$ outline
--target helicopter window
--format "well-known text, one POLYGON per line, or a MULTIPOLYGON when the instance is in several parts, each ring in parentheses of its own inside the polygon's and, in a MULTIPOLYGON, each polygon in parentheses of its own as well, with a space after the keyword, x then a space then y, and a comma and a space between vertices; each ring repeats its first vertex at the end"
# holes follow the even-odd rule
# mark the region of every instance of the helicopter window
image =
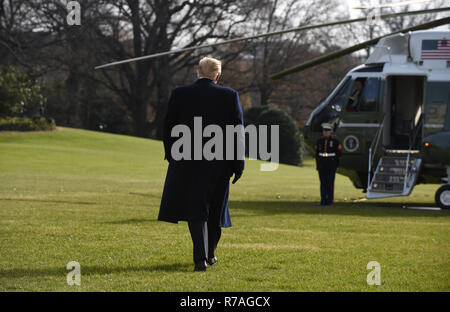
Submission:
POLYGON ((357 78, 353 86, 353 89, 349 97, 346 109, 347 112, 372 112, 377 111, 377 106, 379 94, 379 78, 357 78))
POLYGON ((438 131, 442 131, 442 130, 446 124, 446 117, 447 119, 448 126, 450 126, 450 110, 447 108, 450 104, 450 84, 447 82, 429 82, 427 85, 426 97, 425 112, 425 127, 424 131, 426 135, 438 131))
POLYGON ((331 108, 332 108, 337 111, 340 112, 345 102, 351 80, 347 78, 347 80, 336 94, 331 100, 330 102, 331 108))
POLYGON ((366 82, 360 103, 360 111, 365 112, 372 112, 377 111, 377 106, 379 95, 379 82, 380 82, 379 78, 373 78, 368 78, 366 82))
POLYGON ((349 97, 346 109, 347 112, 355 112, 359 111, 359 108, 361 100, 362 95, 364 91, 365 82, 366 78, 359 78, 354 81, 352 92, 349 97))
POLYGON ((350 77, 346 77, 344 82, 342 82, 341 86, 336 92, 334 96, 328 101, 323 102, 311 115, 311 125, 312 131, 320 132, 322 131, 321 124, 325 122, 333 123, 339 115, 339 113, 346 100, 351 83, 350 77))

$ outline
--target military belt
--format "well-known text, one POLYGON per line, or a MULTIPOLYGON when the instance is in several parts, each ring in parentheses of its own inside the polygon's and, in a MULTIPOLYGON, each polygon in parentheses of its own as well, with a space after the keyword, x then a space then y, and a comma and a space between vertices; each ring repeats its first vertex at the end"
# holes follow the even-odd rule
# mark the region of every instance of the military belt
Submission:
POLYGON ((336 156, 336 153, 319 153, 319 156, 322 157, 332 157, 336 156))

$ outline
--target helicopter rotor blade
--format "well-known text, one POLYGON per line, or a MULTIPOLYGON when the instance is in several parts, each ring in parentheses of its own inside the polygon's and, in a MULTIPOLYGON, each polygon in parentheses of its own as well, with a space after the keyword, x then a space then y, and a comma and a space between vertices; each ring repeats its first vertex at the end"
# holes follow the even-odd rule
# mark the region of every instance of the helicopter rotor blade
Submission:
MULTIPOLYGON (((240 42, 255 39, 273 36, 298 31, 303 31, 325 27, 367 21, 366 17, 360 18, 314 25, 304 26, 285 30, 266 33, 252 36, 237 38, 216 43, 208 44, 192 47, 157 53, 149 55, 128 59, 114 62, 94 67, 96 69, 100 69, 123 64, 133 62, 151 59, 163 56, 191 51, 199 49, 212 47, 240 42)), ((408 15, 412 15, 434 13, 450 10, 450 7, 443 7, 445 8, 430 9, 407 12, 394 13, 379 16, 380 19, 384 19, 394 17, 408 15)))
POLYGON ((295 73, 320 64, 336 59, 343 56, 365 48, 370 45, 376 44, 381 38, 394 34, 427 29, 447 24, 450 24, 450 17, 446 17, 441 19, 411 27, 400 30, 392 33, 369 40, 344 49, 330 53, 324 56, 318 57, 304 63, 274 74, 269 77, 269 81, 274 81, 279 79, 287 75, 295 73))

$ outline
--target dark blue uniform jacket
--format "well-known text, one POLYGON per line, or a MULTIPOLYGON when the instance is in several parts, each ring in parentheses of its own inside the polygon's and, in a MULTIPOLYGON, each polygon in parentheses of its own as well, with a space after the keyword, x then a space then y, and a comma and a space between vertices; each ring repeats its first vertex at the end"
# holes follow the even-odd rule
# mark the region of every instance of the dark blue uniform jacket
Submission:
POLYGON ((341 158, 342 154, 342 147, 339 141, 335 138, 332 137, 328 138, 322 137, 317 140, 315 147, 316 155, 315 153, 316 163, 316 170, 336 170, 340 163, 341 158))

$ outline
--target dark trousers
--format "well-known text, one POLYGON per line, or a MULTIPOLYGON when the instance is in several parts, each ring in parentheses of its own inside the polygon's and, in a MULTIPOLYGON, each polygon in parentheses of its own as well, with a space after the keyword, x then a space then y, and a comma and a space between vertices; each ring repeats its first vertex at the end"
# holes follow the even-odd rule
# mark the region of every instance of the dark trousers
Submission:
POLYGON ((221 205, 215 204, 210 207, 208 214, 208 221, 189 220, 188 224, 191 236, 193 243, 193 258, 195 263, 214 257, 214 254, 221 236, 221 228, 220 224, 221 210, 221 205))
POLYGON ((228 190, 229 176, 225 178, 221 179, 219 184, 212 196, 208 212, 207 221, 201 221, 193 219, 189 220, 188 224, 193 244, 193 258, 195 263, 206 260, 215 256, 215 251, 221 236, 221 221, 223 202, 223 197, 228 195, 228 191, 226 194, 222 194, 224 189, 228 190))
POLYGON ((202 221, 196 221, 188 221, 188 225, 193 243, 193 258, 195 263, 202 261, 204 261, 208 258, 213 258, 216 249, 221 236, 221 228, 218 222, 213 222, 216 220, 202 221))
POLYGON ((319 169, 320 186, 321 200, 320 204, 323 205, 330 205, 333 203, 334 197, 334 185, 336 169, 321 169, 320 171, 319 169))

